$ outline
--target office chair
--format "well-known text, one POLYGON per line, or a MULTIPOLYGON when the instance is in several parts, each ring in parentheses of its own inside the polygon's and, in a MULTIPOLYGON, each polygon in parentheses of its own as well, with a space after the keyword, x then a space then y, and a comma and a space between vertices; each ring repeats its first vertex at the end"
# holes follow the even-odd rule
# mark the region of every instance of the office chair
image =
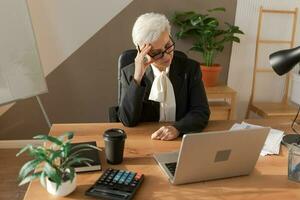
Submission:
MULTIPOLYGON (((118 74, 117 78, 118 82, 118 105, 120 105, 121 99, 121 70, 126 66, 134 62, 134 60, 137 54, 137 50, 135 49, 125 50, 119 57, 118 62, 118 74)), ((109 108, 109 122, 120 122, 119 118, 118 117, 118 106, 114 106, 109 108)), ((175 50, 174 53, 174 57, 180 57, 187 58, 187 55, 184 53, 180 51, 175 50)))

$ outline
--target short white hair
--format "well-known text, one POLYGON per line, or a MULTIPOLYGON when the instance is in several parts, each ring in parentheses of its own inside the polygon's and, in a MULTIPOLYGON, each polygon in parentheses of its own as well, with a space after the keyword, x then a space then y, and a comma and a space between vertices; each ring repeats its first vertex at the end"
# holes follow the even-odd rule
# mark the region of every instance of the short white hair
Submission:
POLYGON ((171 27, 169 21, 166 17, 165 15, 157 13, 147 13, 142 15, 138 17, 134 24, 132 31, 132 35, 133 43, 136 45, 140 45, 142 46, 144 44, 151 43, 157 40, 164 31, 168 31, 169 35, 171 31, 171 27))

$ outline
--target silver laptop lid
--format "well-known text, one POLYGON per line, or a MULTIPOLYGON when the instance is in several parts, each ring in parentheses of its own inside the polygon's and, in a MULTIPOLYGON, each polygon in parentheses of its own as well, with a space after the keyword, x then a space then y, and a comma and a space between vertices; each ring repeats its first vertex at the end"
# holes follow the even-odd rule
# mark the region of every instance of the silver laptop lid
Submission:
POLYGON ((175 175, 173 181, 172 179, 173 184, 179 184, 203 181, 249 174, 253 169, 255 165, 270 129, 271 128, 257 128, 253 129, 226 131, 222 131, 202 133, 188 134, 184 135, 179 154, 175 175))

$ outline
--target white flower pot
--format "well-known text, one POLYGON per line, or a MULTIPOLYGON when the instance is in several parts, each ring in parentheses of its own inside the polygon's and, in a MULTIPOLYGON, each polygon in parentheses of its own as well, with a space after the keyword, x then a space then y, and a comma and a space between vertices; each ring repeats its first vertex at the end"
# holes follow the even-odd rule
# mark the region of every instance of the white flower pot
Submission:
POLYGON ((47 178, 46 179, 46 188, 49 193, 56 196, 66 196, 71 193, 76 189, 76 173, 75 176, 72 182, 70 180, 62 183, 56 191, 56 183, 55 183, 51 181, 47 178))
POLYGON ((300 75, 295 73, 294 72, 292 79, 291 97, 291 101, 299 105, 300 105, 300 75))

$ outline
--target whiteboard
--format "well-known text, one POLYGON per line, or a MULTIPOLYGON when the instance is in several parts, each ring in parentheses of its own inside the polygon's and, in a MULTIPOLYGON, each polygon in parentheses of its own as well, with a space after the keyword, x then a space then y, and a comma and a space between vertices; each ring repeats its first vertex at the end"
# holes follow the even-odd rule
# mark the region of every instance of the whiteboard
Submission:
POLYGON ((29 13, 26 0, 0 0, 0 75, 0 105, 17 100, 32 97, 44 93, 48 91, 37 48, 29 13))

